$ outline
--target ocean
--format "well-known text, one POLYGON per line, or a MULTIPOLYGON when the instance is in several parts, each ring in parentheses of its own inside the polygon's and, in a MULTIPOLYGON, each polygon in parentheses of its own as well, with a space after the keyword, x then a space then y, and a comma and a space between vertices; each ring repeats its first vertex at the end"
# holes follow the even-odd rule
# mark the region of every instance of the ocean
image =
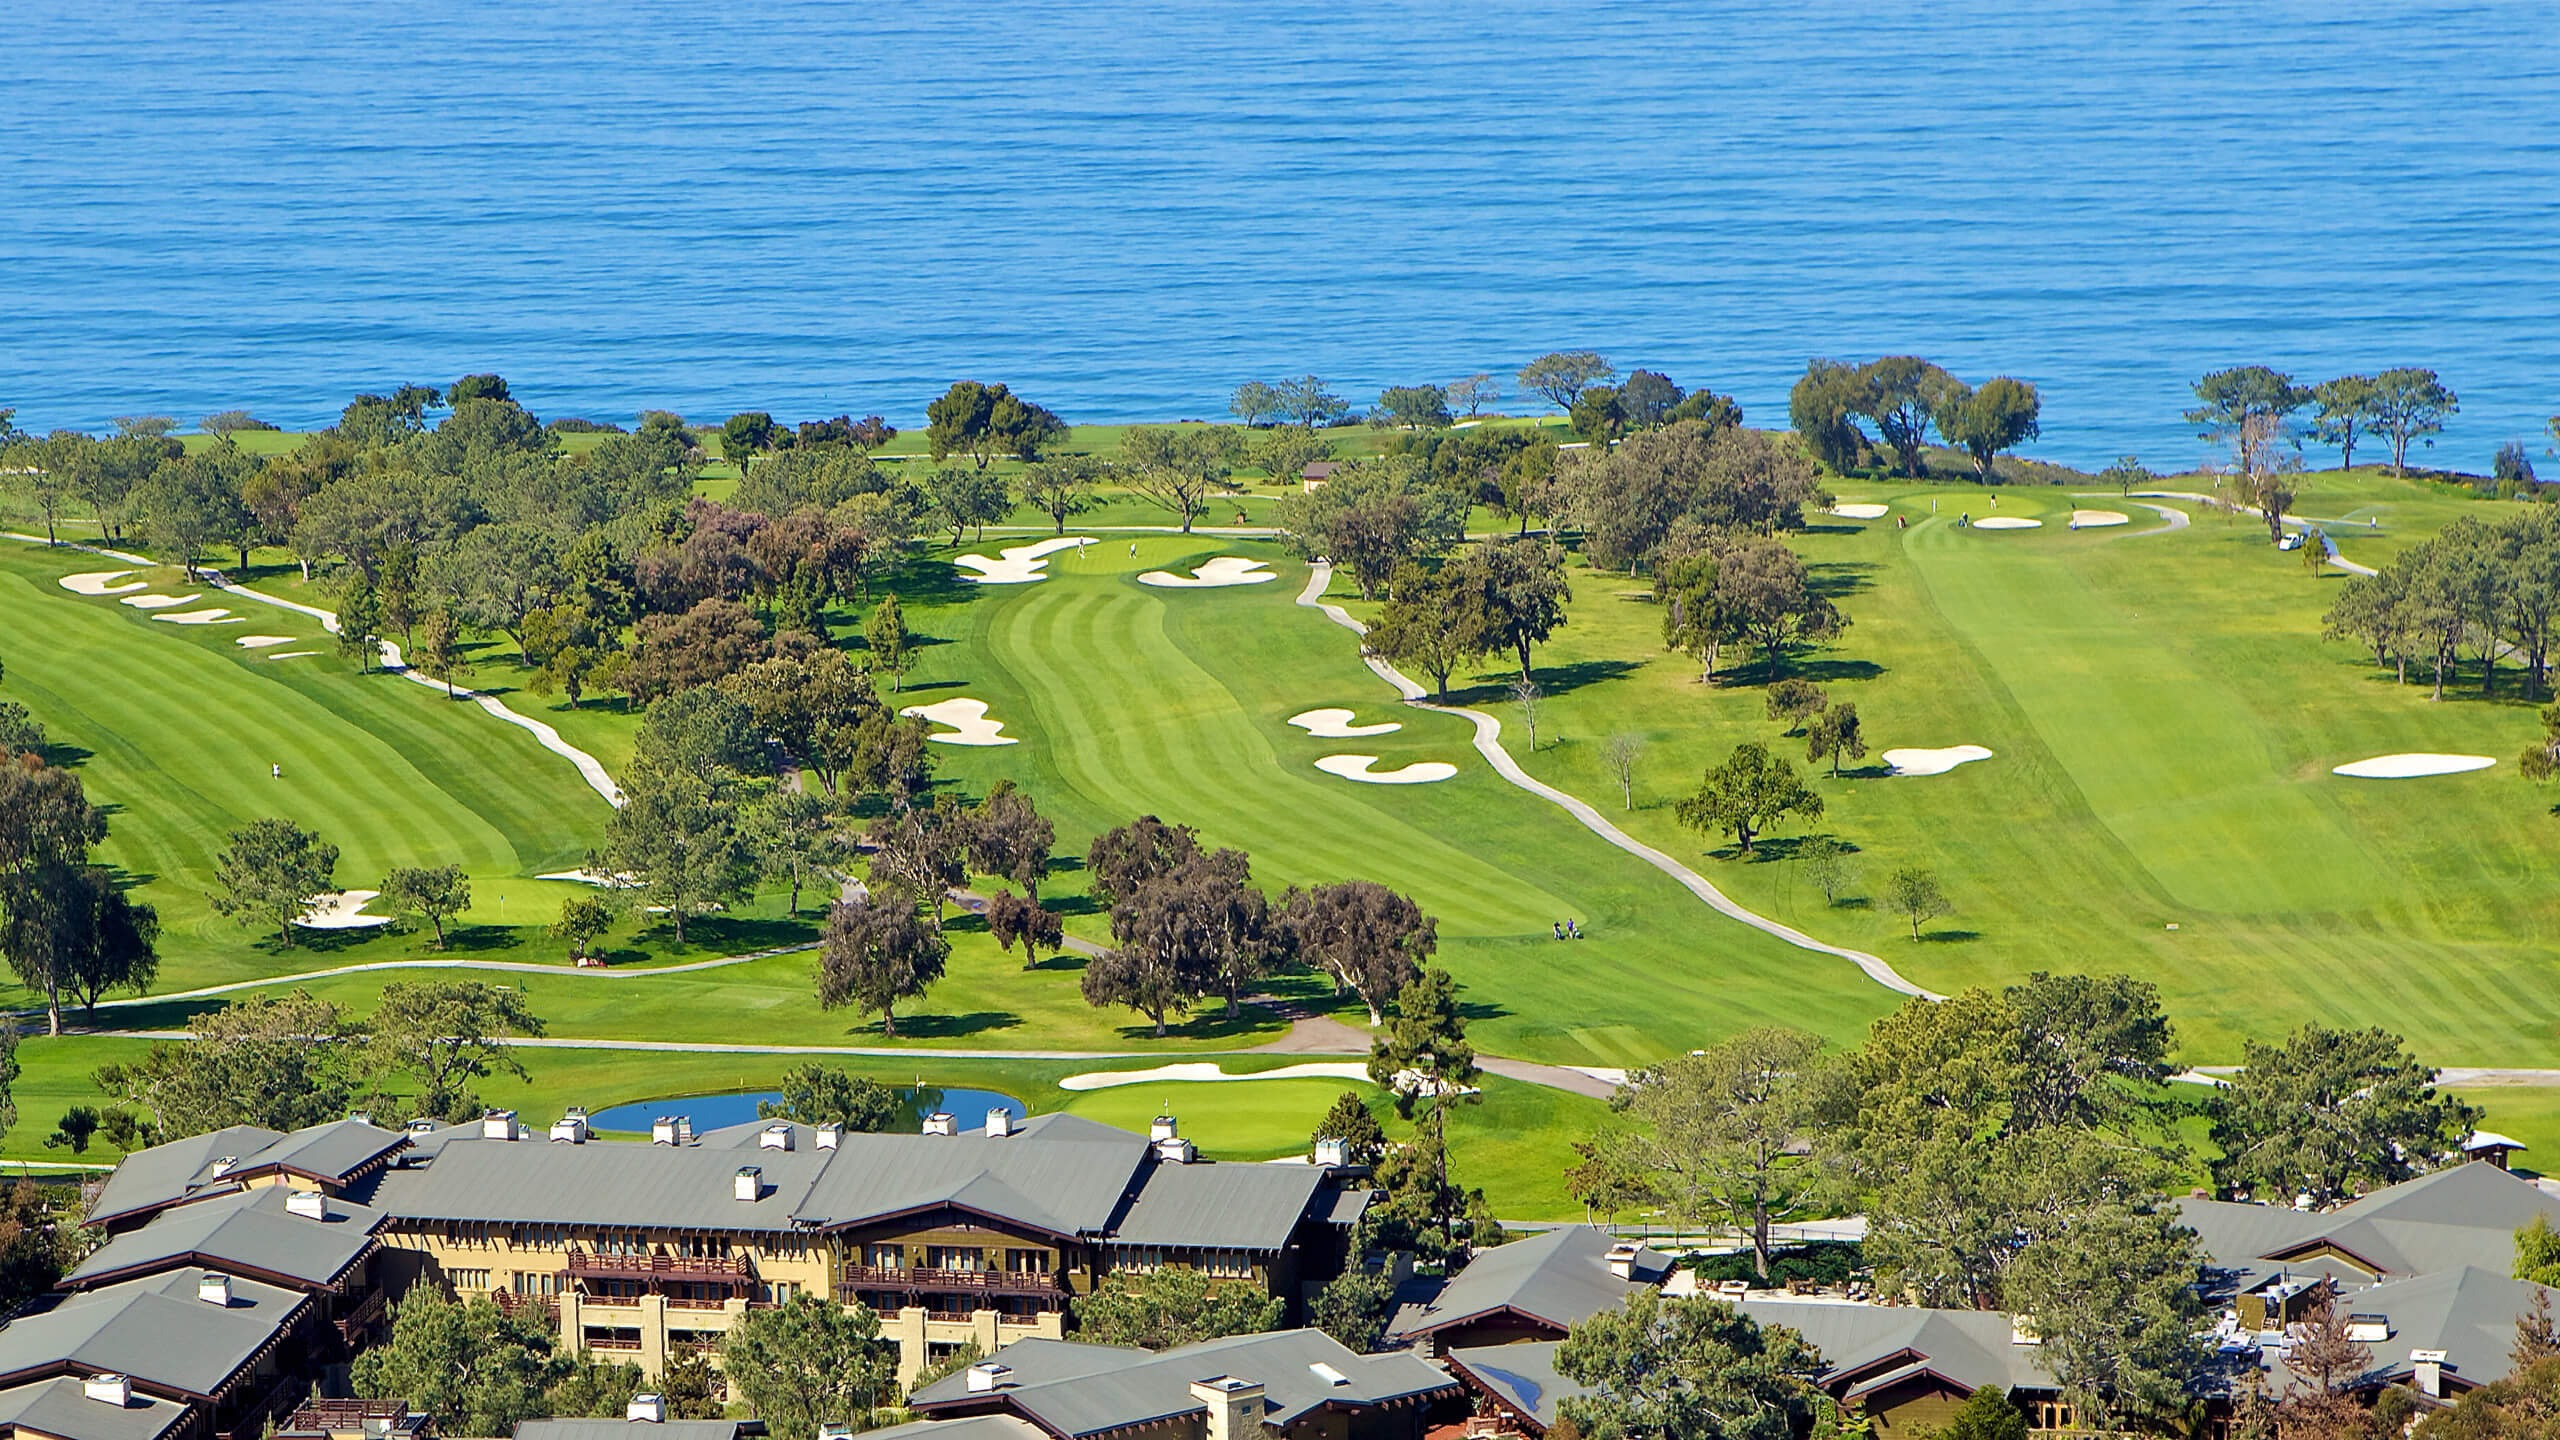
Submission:
POLYGON ((1737 395, 1751 419, 1782 424, 1787 388, 1809 357, 1923 353, 1971 380, 2013 373, 2044 393, 2043 456, 2095 466, 2128 452, 2164 469, 2203 455, 2179 414, 2200 371, 2262 361, 2310 378, 2412 363, 2439 369, 2463 407, 2425 463, 2477 469, 2560 407, 2560 8, 2546 3, 2092 3, 2088 0, 1742 0, 1721 4, 1005 4, 351 3, 347 0, 17 0, 0 110, 0 402, 33 429, 241 407, 288 427, 325 423, 354 391, 494 369, 539 413, 626 421, 644 405, 711 421, 745 408, 794 418, 878 412, 905 426, 953 378, 1001 380, 1077 422, 1220 415, 1236 382, 1314 372, 1362 403, 1383 386, 1510 372, 1543 350, 1580 347, 1737 395))

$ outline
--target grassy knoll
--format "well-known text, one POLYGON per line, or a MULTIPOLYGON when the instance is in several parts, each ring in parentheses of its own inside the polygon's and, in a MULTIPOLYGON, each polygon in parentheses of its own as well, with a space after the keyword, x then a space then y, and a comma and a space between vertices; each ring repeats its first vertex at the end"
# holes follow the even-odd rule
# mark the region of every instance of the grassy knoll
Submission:
MULTIPOLYGON (((2236 1060, 2240 1041, 2309 1020, 2390 1026, 2439 1063, 2547 1063, 2560 1003, 2536 978, 2560 927, 2560 906, 2539 879, 2560 859, 2560 832, 2506 762, 2537 729, 2532 707, 2516 700, 2428 702, 2423 687, 2394 687, 2347 646, 2319 641, 2319 616, 2336 586, 2267 546, 2263 527, 2204 515, 2182 533, 2063 529, 2069 498, 2050 491, 2003 491, 1997 513, 2045 518, 2041 531, 1959 530, 1956 513, 1995 514, 1978 489, 1842 485, 1842 494, 1890 501, 1911 523, 1828 521, 1798 542, 1856 625, 1798 669, 1859 706, 1871 748, 1982 743, 1998 756, 1939 777, 1886 778, 1877 765, 1820 785, 1829 809, 1819 828, 1859 846, 1865 875, 1848 904, 1828 907, 1778 843, 1746 862, 1676 824, 1670 802, 1744 738, 1786 747, 1757 683, 1699 685, 1693 664, 1658 650, 1658 614, 1639 581, 1578 571, 1573 621, 1544 659, 1564 672, 1638 657, 1641 665, 1559 695, 1550 706, 1561 739, 1529 762, 1545 778, 1589 796, 1608 793, 1601 742, 1622 730, 1648 739, 1630 829, 1682 854, 1716 851, 1705 872, 1750 904, 1828 938, 1876 950, 1933 988, 1998 982, 2036 968, 2124 968, 2159 982, 2193 1060, 2236 1060), (1913 862, 1936 869, 1959 907, 1923 945, 1870 901, 1888 869, 1913 862), (2327 773, 2342 761, 2409 749, 2493 754, 2502 765, 2478 775, 2357 783, 2327 773)), ((2307 492, 2304 513, 2382 513, 2384 537, 2423 535, 2452 514, 2493 512, 2434 488, 2361 476, 2307 492)), ((2379 546, 2349 535, 2350 558, 2379 546)))

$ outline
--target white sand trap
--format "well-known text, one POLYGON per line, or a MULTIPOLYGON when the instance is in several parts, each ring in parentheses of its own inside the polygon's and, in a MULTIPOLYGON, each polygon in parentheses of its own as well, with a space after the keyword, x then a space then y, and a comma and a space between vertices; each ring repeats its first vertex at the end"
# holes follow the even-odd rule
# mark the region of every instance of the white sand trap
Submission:
POLYGON ((1945 774, 1963 764, 1992 758, 1994 751, 1977 745, 1967 744, 1937 749, 1911 748, 1885 750, 1880 757, 1894 774, 1914 776, 1945 774))
POLYGON ((604 888, 628 888, 637 884, 637 877, 628 873, 610 875, 581 869, 547 873, 534 877, 543 880, 569 882, 604 888))
POLYGON ((235 617, 225 608, 209 608, 195 611, 156 614, 152 616, 153 621, 185 625, 205 625, 229 623, 245 623, 246 617, 235 617))
POLYGON ((1343 1061, 1299 1063, 1253 1073, 1227 1074, 1218 1063, 1204 1062, 1168 1064, 1144 1070, 1088 1072, 1066 1077, 1059 1082, 1059 1088, 1070 1091, 1088 1091, 1159 1082, 1194 1083, 1279 1080, 1305 1078, 1341 1079, 1365 1082, 1369 1080, 1365 1063, 1343 1061))
POLYGON ((119 584, 124 577, 138 572, 128 570, 83 573, 62 577, 58 582, 64 589, 87 596, 104 596, 121 595, 149 588, 149 582, 140 580, 119 584))
POLYGON ((902 716, 920 717, 939 725, 950 727, 950 733, 936 733, 927 737, 930 742, 964 746, 1007 746, 1019 743, 1017 738, 1002 735, 1003 722, 988 719, 986 702, 969 698, 955 698, 924 706, 907 707, 899 712, 902 716))
POLYGON ((2071 521, 2078 528, 2096 528, 2123 525, 2129 523, 2129 517, 2123 512, 2107 510, 2087 510, 2075 509, 2071 514, 2071 521))
POLYGON ((1288 724, 1304 729, 1311 736, 1317 738, 1359 738, 1396 732, 1402 728, 1400 722, 1385 722, 1369 725, 1354 724, 1355 714, 1354 710, 1339 708, 1321 708, 1302 712, 1289 718, 1288 724))
POLYGON ((1177 575, 1167 571, 1149 571, 1138 576, 1140 583, 1161 588, 1216 588, 1261 583, 1277 579, 1263 561, 1231 556, 1213 557, 1194 568, 1190 576, 1177 575))
POLYGON ((2402 753, 2375 757, 2335 767, 2333 773, 2343 777, 2388 779, 2411 778, 2467 772, 2489 768, 2497 762, 2491 757, 2454 754, 2424 753, 2402 753))
POLYGON ((982 584, 1018 584, 1035 582, 1046 578, 1044 557, 1060 551, 1090 546, 1099 542, 1091 537, 1057 537, 1029 545, 1004 548, 996 560, 974 553, 957 556, 953 563, 961 569, 974 572, 963 577, 982 584))
POLYGON ((1457 766, 1445 762, 1427 761, 1410 763, 1398 769, 1387 771, 1372 771, 1379 757, 1364 755, 1330 755, 1314 761, 1316 768, 1345 779, 1371 784, 1414 784, 1444 781, 1457 774, 1457 766))
POLYGON ((120 600, 121 604, 143 610, 157 610, 191 604, 202 598, 201 593, 182 596, 152 595, 138 595, 120 600))
POLYGON ((391 923, 391 918, 362 914, 362 907, 380 893, 372 890, 349 890, 319 896, 311 910, 294 922, 299 927, 320 930, 336 930, 381 927, 391 923))
POLYGON ((1864 520, 1883 518, 1891 512, 1888 504, 1869 502, 1849 502, 1837 504, 1832 507, 1831 513, 1840 517, 1864 520))
POLYGON ((305 650, 270 654, 263 658, 271 661, 298 658, 307 658, 318 655, 323 652, 305 650))
POLYGON ((235 644, 241 647, 251 649, 261 649, 283 644, 291 643, 294 638, 289 636, 249 635, 235 638, 235 644))
POLYGON ((1996 530, 2017 530, 2041 528, 2043 521, 2036 519, 2011 516, 1995 516, 1972 521, 1973 528, 1996 530))

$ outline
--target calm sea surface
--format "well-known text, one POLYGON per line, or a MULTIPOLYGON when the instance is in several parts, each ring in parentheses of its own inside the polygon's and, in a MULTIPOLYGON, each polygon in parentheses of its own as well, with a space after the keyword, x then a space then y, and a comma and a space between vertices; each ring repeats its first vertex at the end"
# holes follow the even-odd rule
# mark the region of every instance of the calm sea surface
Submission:
POLYGON ((2175 416, 2200 369, 2263 360, 2309 377, 2409 362, 2438 367, 2465 400, 2433 461, 2482 469, 2499 440, 2538 436, 2560 390, 2560 5, 2281 0, 2251 5, 2000 0, 1389 4, 466 3, 16 0, 0 116, 0 400, 36 428, 241 406, 290 426, 325 421, 354 389, 497 369, 543 414, 884 413, 904 425, 953 377, 1004 379, 1077 421, 1217 414, 1236 380, 1314 370, 1363 401, 1379 386, 1509 370, 1542 349, 1583 346, 1730 392, 1772 420, 1807 356, 1919 351, 1969 377, 2018 373, 2046 395, 2044 454, 2187 463, 2199 447, 2175 416))

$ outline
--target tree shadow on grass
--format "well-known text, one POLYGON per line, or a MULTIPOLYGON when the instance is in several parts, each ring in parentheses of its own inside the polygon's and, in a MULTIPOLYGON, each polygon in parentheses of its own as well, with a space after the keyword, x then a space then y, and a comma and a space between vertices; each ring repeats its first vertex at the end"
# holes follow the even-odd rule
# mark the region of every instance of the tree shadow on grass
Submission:
POLYGON ((679 945, 663 916, 638 938, 650 944, 650 959, 667 963, 719 958, 763 950, 814 943, 818 938, 817 924, 806 918, 799 920, 697 916, 688 921, 686 939, 679 945))
MULTIPOLYGON (((874 588, 876 594, 888 594, 893 588, 903 607, 969 604, 984 598, 987 587, 964 578, 950 557, 909 559, 874 588)), ((862 619, 867 616, 876 599, 857 607, 848 607, 847 625, 858 633, 862 619)), ((1004 543, 1021 544, 1022 540, 998 537, 996 547, 999 551, 1004 543)))
POLYGON ((1886 668, 1870 660, 1822 657, 1798 661, 1792 669, 1795 675, 1818 684, 1855 680, 1873 680, 1886 673, 1886 668))
POLYGON ((1938 929, 1922 931, 1922 943, 1931 944, 1947 944, 1967 942, 1981 938, 1979 932, 1967 929, 1938 929))
MULTIPOLYGON (((49 739, 47 743, 37 749, 37 753, 48 766, 67 769, 79 767, 94 756, 94 752, 74 744, 49 739)), ((113 813, 121 808, 100 803, 96 808, 113 813)))
POLYGON ((1868 562, 1828 562, 1808 567, 1807 588, 1835 602, 1873 588, 1872 574, 1878 567, 1868 562))
MULTIPOLYGON (((963 1038, 992 1031, 1016 1028, 1022 1024, 1022 1017, 1015 1013, 1002 1011, 977 1011, 954 1015, 923 1014, 898 1017, 896 1039, 944 1039, 963 1038)), ((877 1021, 847 1030, 849 1035, 880 1034, 877 1021)))
POLYGON ((457 925, 449 922, 446 928, 446 953, 480 954, 523 949, 526 942, 524 931, 519 927, 490 924, 457 925))
MULTIPOLYGON (((1586 686, 1621 677, 1641 668, 1640 663, 1609 658, 1535 666, 1535 681, 1544 697, 1552 698, 1586 686)), ((1511 687, 1516 678, 1510 671, 1479 673, 1474 684, 1461 686, 1454 683, 1446 699, 1434 703, 1463 706, 1498 707, 1515 703, 1511 687)))
POLYGON ((928 692, 964 689, 968 682, 960 679, 938 680, 906 683, 901 690, 894 692, 887 698, 894 704, 901 701, 906 697, 928 692))

